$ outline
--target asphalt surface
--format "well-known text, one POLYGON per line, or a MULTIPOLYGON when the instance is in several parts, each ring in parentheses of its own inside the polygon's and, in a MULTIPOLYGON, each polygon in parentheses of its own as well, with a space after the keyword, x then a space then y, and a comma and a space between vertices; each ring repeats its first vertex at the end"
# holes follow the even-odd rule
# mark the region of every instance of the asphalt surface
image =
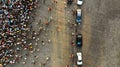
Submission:
MULTIPOLYGON (((83 37, 83 46, 81 50, 82 50, 83 56, 83 63, 82 67, 120 67, 120 44, 119 46, 120 42, 120 18, 120 1, 118 0, 84 0, 84 2, 82 6, 77 6, 75 1, 72 5, 65 8, 65 0, 61 0, 56 3, 58 4, 54 4, 52 0, 46 0, 45 3, 41 0, 40 3, 40 7, 33 12, 33 15, 35 18, 35 20, 31 19, 30 21, 32 22, 33 30, 38 31, 39 27, 43 27, 44 29, 37 38, 41 38, 40 39, 37 43, 39 45, 35 46, 34 45, 35 49, 40 49, 40 51, 39 52, 29 53, 29 57, 27 57, 27 60, 24 60, 24 59, 26 52, 23 51, 19 53, 24 56, 21 60, 20 63, 18 63, 14 65, 8 65, 7 67, 52 67, 65 67, 66 65, 70 65, 70 67, 73 65, 71 64, 76 64, 76 58, 75 60, 71 60, 70 56, 73 52, 75 56, 76 54, 76 48, 72 46, 71 45, 71 41, 75 40, 75 38, 72 38, 71 33, 79 34, 77 33, 82 33, 83 37), (82 24, 76 27, 76 26, 71 27, 74 22, 75 24, 75 16, 72 15, 72 10, 77 10, 75 9, 80 8, 82 9, 82 24), (47 25, 44 24, 46 20, 48 20, 49 16, 53 18, 52 22, 47 25), (50 12, 48 12, 48 7, 52 7, 52 11, 50 12), (37 64, 32 64, 32 60, 38 61, 35 63, 37 64), (48 61, 46 61, 46 57, 48 57, 51 59, 48 61), (40 42, 43 41, 46 43, 44 45, 40 42), (41 23, 40 24, 36 24, 40 21, 41 19, 41 23), (23 61, 27 62, 25 63, 27 64, 22 64, 23 61), (37 59, 33 56, 38 56, 38 58, 37 59), (75 29, 77 28, 77 32, 75 33, 75 29), (51 41, 49 44, 48 40, 52 40, 51 41), (36 15, 34 15, 35 12, 36 15), (43 64, 46 63, 45 65, 43 64)), ((32 40, 33 44, 36 44, 36 42, 32 40)))

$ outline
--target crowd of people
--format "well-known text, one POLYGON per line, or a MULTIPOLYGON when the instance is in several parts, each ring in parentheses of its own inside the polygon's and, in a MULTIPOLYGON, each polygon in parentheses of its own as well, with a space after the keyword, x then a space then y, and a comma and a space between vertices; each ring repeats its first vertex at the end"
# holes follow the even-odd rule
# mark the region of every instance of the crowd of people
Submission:
POLYGON ((17 52, 23 49, 27 49, 31 50, 32 48, 32 44, 27 41, 28 40, 33 38, 34 40, 34 33, 33 35, 34 31, 33 33, 27 33, 31 31, 31 27, 30 27, 26 24, 29 24, 30 15, 32 10, 36 8, 37 8, 37 0, 2 0, 1 3, 2 4, 0 10, 0 59, 1 59, 0 61, 3 66, 7 66, 5 65, 10 64, 19 63, 19 59, 23 56, 17 55, 17 52), (30 34, 30 36, 28 35, 30 34))

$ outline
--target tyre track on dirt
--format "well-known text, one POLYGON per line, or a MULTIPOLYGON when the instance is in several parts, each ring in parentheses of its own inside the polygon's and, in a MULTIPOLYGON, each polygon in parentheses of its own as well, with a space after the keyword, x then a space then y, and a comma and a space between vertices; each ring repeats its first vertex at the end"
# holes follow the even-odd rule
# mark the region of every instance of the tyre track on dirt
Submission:
POLYGON ((54 11, 53 18, 55 18, 56 21, 52 24, 52 31, 51 36, 53 44, 53 48, 52 59, 52 67, 65 67, 67 63, 68 64, 69 64, 68 60, 69 62, 69 43, 68 45, 69 41, 68 31, 66 29, 67 27, 65 21, 66 23, 64 16, 65 16, 64 5, 64 0, 59 2, 58 2, 55 7, 56 7, 56 10, 54 11))

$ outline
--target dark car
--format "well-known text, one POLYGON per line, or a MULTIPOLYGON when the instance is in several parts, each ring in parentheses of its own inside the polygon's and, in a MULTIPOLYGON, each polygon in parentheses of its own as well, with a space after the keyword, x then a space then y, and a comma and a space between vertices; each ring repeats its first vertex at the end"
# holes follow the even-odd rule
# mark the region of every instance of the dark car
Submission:
POLYGON ((72 4, 73 0, 67 0, 67 4, 70 5, 72 4))
POLYGON ((78 34, 77 36, 76 34, 76 45, 77 47, 81 47, 82 45, 82 34, 78 34))

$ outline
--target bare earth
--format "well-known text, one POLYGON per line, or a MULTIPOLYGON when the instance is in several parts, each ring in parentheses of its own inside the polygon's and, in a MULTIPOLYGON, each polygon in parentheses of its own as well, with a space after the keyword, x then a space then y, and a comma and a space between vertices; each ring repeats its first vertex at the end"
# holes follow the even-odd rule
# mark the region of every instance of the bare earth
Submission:
MULTIPOLYGON (((29 57, 25 56, 26 53, 28 53, 28 51, 22 51, 18 54, 22 54, 24 56, 19 63, 13 65, 9 65, 6 67, 66 67, 64 66, 73 64, 71 59, 70 58, 71 52, 72 54, 73 47, 71 47, 71 39, 72 41, 71 34, 73 32, 75 32, 75 28, 77 28, 77 33, 75 34, 82 33, 83 35, 83 45, 82 49, 83 57, 83 66, 81 67, 120 67, 120 40, 120 18, 120 0, 84 0, 84 5, 83 3, 82 7, 77 7, 75 0, 74 3, 70 6, 66 8, 64 2, 66 2, 66 0, 58 0, 57 4, 54 4, 52 0, 46 0, 44 5, 43 0, 40 0, 40 7, 33 12, 33 15, 35 16, 35 20, 34 20, 31 18, 30 22, 32 22, 33 30, 35 30, 37 32, 39 27, 43 27, 44 29, 37 38, 41 38, 40 39, 37 43, 39 45, 35 46, 34 45, 35 49, 40 49, 40 51, 39 52, 35 51, 34 53, 29 53, 29 57), (81 25, 76 27, 70 28, 73 22, 74 24, 75 22, 75 18, 76 17, 72 16, 72 10, 76 9, 77 8, 82 8, 82 21, 83 21, 81 25), (50 25, 44 25, 45 21, 49 19, 51 17, 54 19, 48 24, 50 25), (51 7, 53 11, 49 12, 48 12, 48 7, 51 7), (32 64, 33 59, 34 60, 36 61, 36 64, 32 64), (43 45, 41 41, 44 41, 45 44, 43 45), (27 64, 22 64, 23 61, 27 62, 25 63, 27 64), (37 24, 40 20, 41 18, 41 23, 37 24), (27 57, 27 60, 24 60, 24 57, 27 57), (46 60, 46 57, 49 57, 49 60, 46 60), (38 58, 37 59, 33 56, 38 56, 38 58), (48 42, 48 40, 51 40, 51 42, 48 42), (34 15, 35 12, 36 15, 34 15)), ((36 44, 36 42, 32 40, 33 44, 36 44)))
POLYGON ((83 12, 83 18, 82 31, 84 40, 83 49, 82 47, 83 53, 83 60, 84 62, 83 67, 120 67, 120 48, 119 50, 120 46, 120 33, 120 18, 120 1, 118 0, 85 0, 83 7, 82 6, 83 12))

